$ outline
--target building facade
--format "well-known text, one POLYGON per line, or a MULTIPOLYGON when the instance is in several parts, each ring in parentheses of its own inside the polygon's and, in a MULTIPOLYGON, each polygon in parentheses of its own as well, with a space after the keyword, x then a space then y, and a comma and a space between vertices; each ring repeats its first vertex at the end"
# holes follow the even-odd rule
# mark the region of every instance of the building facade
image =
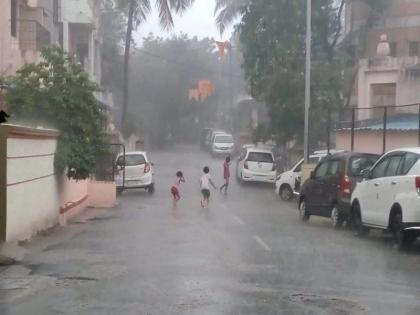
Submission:
POLYGON ((26 63, 36 62, 40 60, 40 52, 43 47, 58 43, 59 34, 60 8, 61 0, 2 0, 0 3, 0 75, 13 75, 20 67, 26 63))
MULTIPOLYGON (((365 107, 402 105, 420 102, 420 93, 416 88, 420 82, 420 0, 391 0, 379 17, 370 12, 369 7, 360 0, 347 1, 345 20, 345 35, 347 48, 351 51, 358 51, 359 60, 354 60, 354 69, 358 70, 350 105, 358 107, 365 107), (374 26, 369 28, 365 35, 360 35, 368 24, 372 22, 374 26)), ((369 118, 366 113, 361 115, 360 119, 369 118)))

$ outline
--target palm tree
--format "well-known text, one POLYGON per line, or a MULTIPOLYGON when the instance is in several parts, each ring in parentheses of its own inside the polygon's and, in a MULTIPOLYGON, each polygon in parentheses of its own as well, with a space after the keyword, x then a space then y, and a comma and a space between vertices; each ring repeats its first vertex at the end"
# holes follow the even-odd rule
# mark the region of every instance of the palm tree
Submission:
MULTIPOLYGON (((135 28, 139 26, 142 22, 146 21, 151 11, 151 0, 120 0, 120 5, 124 8, 128 8, 128 17, 126 34, 125 39, 124 66, 123 91, 122 118, 121 116, 121 128, 124 124, 126 119, 128 107, 128 92, 129 70, 130 52, 132 40, 132 33, 135 28)), ((184 12, 191 6, 194 0, 155 0, 155 5, 159 13, 159 17, 160 25, 165 29, 170 29, 174 26, 173 13, 180 14, 184 12)))
POLYGON ((223 34, 227 26, 233 23, 237 18, 241 16, 246 8, 251 2, 251 0, 216 0, 216 6, 215 11, 216 19, 216 23, 221 34, 223 34))

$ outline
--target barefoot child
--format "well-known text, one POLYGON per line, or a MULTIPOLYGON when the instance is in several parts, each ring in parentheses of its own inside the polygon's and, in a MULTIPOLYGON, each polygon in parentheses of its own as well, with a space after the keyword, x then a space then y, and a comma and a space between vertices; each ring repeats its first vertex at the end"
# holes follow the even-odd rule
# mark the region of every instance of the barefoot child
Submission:
POLYGON ((227 190, 229 185, 230 175, 230 168, 229 170, 230 165, 230 161, 231 161, 230 157, 226 157, 226 159, 223 166, 224 172, 224 178, 225 182, 220 188, 220 192, 222 192, 224 188, 225 191, 225 194, 227 194, 227 190))
POLYGON ((173 204, 175 208, 177 206, 177 202, 181 199, 180 194, 180 188, 181 182, 185 184, 185 180, 182 172, 180 171, 179 170, 176 174, 177 179, 173 186, 171 188, 171 190, 170 190, 173 197, 173 204))
POLYGON ((210 185, 215 189, 217 188, 216 187, 211 179, 210 172, 209 168, 206 165, 203 170, 203 174, 200 181, 201 191, 203 198, 201 202, 201 206, 204 208, 207 208, 209 204, 210 196, 210 185))

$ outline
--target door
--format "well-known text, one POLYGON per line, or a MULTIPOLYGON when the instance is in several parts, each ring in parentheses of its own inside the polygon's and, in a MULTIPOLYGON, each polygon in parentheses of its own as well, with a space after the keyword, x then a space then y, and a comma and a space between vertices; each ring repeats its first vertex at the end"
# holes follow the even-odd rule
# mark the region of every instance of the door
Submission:
POLYGON ((344 162, 342 159, 335 159, 329 161, 328 170, 325 179, 325 190, 320 203, 320 209, 321 215, 326 217, 330 217, 333 203, 338 200, 338 196, 340 185, 340 175, 343 174, 344 162))
POLYGON ((326 177, 329 167, 329 161, 325 160, 318 165, 314 171, 314 176, 305 183, 305 193, 307 205, 310 209, 312 213, 318 215, 322 206, 323 201, 326 196, 326 177))
POLYGON ((377 224, 383 227, 388 226, 389 220, 389 214, 394 202, 396 193, 398 189, 400 177, 401 169, 403 163, 404 157, 403 153, 391 154, 384 178, 378 179, 379 187, 377 187, 377 198, 373 210, 373 218, 377 224))
POLYGON ((247 159, 249 170, 254 172, 261 173, 265 173, 272 172, 274 168, 274 159, 272 153, 264 152, 250 152, 248 155, 247 159))
POLYGON ((362 183, 363 187, 361 191, 360 201, 359 199, 361 209, 362 221, 368 224, 377 225, 377 212, 375 209, 378 205, 379 191, 383 184, 384 179, 387 168, 389 163, 392 157, 388 155, 379 160, 376 165, 372 169, 370 178, 362 183))

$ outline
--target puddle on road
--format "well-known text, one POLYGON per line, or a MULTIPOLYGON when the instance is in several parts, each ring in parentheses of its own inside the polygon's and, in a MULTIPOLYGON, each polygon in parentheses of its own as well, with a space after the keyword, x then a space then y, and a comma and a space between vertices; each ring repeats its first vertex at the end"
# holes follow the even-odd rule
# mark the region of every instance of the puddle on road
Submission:
POLYGON ((356 302, 354 301, 331 297, 327 297, 315 295, 305 294, 293 294, 284 298, 290 302, 308 307, 311 311, 320 310, 315 314, 336 315, 367 315, 367 310, 356 302))

